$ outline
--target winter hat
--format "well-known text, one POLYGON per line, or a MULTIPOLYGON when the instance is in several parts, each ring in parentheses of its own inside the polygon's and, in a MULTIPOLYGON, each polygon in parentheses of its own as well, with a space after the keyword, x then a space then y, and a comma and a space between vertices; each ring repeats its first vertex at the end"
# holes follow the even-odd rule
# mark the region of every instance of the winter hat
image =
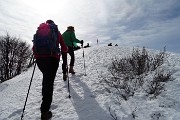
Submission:
POLYGON ((53 20, 47 20, 46 23, 51 24, 55 23, 54 22, 53 20))
POLYGON ((74 31, 74 27, 72 26, 68 26, 67 29, 68 30, 74 31))

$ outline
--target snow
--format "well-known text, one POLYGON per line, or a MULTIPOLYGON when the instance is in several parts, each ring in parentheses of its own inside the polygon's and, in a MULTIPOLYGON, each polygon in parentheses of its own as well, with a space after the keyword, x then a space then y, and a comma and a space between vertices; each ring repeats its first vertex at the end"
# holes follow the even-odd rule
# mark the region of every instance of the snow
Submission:
MULTIPOLYGON (((99 77, 101 74, 106 75, 108 71, 107 72, 107 68, 113 58, 118 56, 121 57, 126 56, 130 54, 133 48, 126 47, 122 46, 111 47, 109 46, 98 45, 91 47, 84 49, 85 56, 83 59, 83 48, 75 52, 76 59, 75 62, 75 67, 76 75, 69 75, 70 85, 70 90, 71 98, 68 98, 69 93, 67 87, 68 83, 62 80, 62 72, 61 67, 62 61, 60 61, 59 68, 57 72, 54 84, 54 88, 53 101, 51 106, 51 110, 53 114, 52 120, 113 120, 112 116, 110 115, 109 108, 110 107, 111 114, 116 114, 118 120, 134 120, 131 113, 134 113, 136 120, 179 120, 180 118, 180 61, 180 54, 174 53, 169 53, 168 52, 169 56, 165 62, 162 67, 165 69, 173 71, 173 81, 168 82, 165 87, 166 91, 165 91, 155 99, 150 99, 142 94, 141 93, 137 93, 127 101, 122 100, 120 105, 115 102, 113 94, 108 94, 103 86, 99 82, 99 77), (85 69, 86 69, 87 76, 85 76, 85 69), (85 68, 84 70, 84 58, 85 60, 85 68)), ((31 77, 33 69, 33 66, 26 71, 19 75, 5 82, 0 84, 0 120, 20 120, 31 77)), ((38 68, 36 68, 24 114, 24 120, 40 120, 41 89, 42 75, 38 68)), ((158 52, 154 50, 150 51, 158 52)))

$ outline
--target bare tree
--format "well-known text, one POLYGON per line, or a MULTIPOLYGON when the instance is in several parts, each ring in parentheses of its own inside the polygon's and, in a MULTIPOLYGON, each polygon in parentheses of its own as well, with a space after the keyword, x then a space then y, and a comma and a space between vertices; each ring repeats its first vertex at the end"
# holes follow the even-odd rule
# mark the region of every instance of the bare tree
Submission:
POLYGON ((30 46, 29 45, 28 47, 26 42, 20 42, 18 45, 17 61, 16 74, 20 74, 22 70, 22 68, 26 67, 28 64, 27 65, 27 60, 30 59, 31 53, 30 48, 29 50, 30 46))
POLYGON ((25 68, 26 65, 30 55, 32 54, 30 48, 30 46, 26 44, 28 43, 21 41, 20 38, 12 37, 7 33, 5 36, 0 36, 0 76, 1 82, 2 82, 10 78, 11 78, 16 75, 21 73, 22 69, 25 68))

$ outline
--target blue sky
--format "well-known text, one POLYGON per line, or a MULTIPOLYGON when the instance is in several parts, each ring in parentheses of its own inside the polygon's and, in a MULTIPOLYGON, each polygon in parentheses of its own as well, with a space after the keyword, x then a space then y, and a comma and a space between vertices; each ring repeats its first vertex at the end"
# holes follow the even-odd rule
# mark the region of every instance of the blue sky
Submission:
POLYGON ((130 46, 144 46, 148 48, 163 50, 163 47, 166 46, 167 51, 170 51, 180 53, 180 34, 179 30, 180 26, 180 4, 179 0, 33 0, 29 1, 21 0, 0 0, 0 35, 5 35, 7 31, 11 35, 19 37, 31 44, 32 37, 40 23, 44 22, 48 19, 53 19, 58 26, 61 33, 62 33, 66 30, 67 26, 71 25, 75 27, 76 35, 78 39, 82 39, 86 42, 90 42, 90 45, 95 44, 97 39, 98 39, 100 43, 104 43, 107 44, 111 42, 115 45, 116 44, 130 46))

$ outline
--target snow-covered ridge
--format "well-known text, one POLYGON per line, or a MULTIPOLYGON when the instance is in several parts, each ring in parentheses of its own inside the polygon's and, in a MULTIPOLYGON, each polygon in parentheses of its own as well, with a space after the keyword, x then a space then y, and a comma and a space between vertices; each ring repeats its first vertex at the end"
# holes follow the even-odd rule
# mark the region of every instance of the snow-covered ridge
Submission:
MULTIPOLYGON (((167 69, 171 70, 174 72, 173 76, 174 80, 169 82, 166 86, 166 91, 156 99, 150 100, 138 95, 128 101, 122 101, 121 107, 114 103, 111 95, 106 93, 104 88, 99 82, 98 76, 102 72, 106 75, 107 67, 111 61, 115 57, 122 57, 130 55, 133 49, 128 47, 118 46, 97 46, 99 45, 87 48, 84 49, 85 56, 83 59, 83 50, 81 49, 75 52, 76 59, 75 60, 75 67, 76 75, 69 75, 70 81, 71 99, 68 98, 67 83, 62 80, 62 72, 61 67, 62 61, 60 61, 59 68, 56 77, 54 85, 54 93, 53 100, 51 108, 53 115, 52 120, 111 120, 112 118, 109 113, 108 107, 112 105, 112 111, 118 115, 118 120, 133 120, 131 113, 134 108, 138 106, 136 116, 137 114, 136 120, 179 120, 180 118, 180 55, 175 53, 168 53, 169 55, 166 62, 162 65, 167 69), (85 60, 85 67, 87 76, 84 76, 85 72, 84 67, 84 58, 85 60)), ((18 120, 20 119, 32 73, 33 67, 19 75, 1 84, 0 85, 0 120, 18 120)), ((24 120, 40 120, 40 109, 39 109, 41 102, 41 89, 42 75, 38 68, 36 68, 25 112, 24 116, 24 120)))

